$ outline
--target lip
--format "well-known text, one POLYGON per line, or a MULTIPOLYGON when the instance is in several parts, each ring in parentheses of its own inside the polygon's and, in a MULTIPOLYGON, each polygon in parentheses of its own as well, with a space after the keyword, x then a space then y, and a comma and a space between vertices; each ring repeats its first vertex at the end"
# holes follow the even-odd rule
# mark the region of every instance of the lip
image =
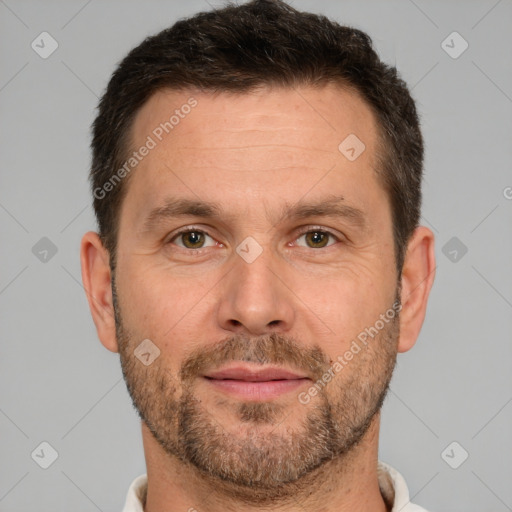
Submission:
POLYGON ((205 381, 211 386, 219 391, 235 396, 241 399, 253 401, 266 400, 276 398, 284 394, 292 391, 303 385, 311 380, 307 376, 279 367, 267 366, 263 368, 246 365, 237 365, 210 372, 204 376, 205 381))
POLYGON ((226 367, 222 369, 208 373, 205 377, 213 379, 228 379, 252 382, 258 382, 278 380, 287 380, 307 378, 307 376, 279 367, 267 366, 262 368, 251 366, 244 366, 238 365, 236 366, 226 367))

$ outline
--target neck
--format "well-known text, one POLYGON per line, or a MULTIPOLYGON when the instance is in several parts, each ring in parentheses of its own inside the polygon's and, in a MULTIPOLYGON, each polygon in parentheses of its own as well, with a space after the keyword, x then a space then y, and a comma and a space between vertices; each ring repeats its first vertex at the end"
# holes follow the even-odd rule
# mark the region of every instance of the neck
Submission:
MULTIPOLYGON (((361 442, 344 456, 330 460, 297 482, 283 487, 273 496, 271 506, 273 512, 302 512, 306 510, 313 512, 338 512, 342 511, 361 512, 388 512, 380 491, 377 473, 379 414, 377 414, 361 442)), ((194 466, 187 464, 166 453, 154 438, 143 421, 142 431, 148 478, 147 496, 144 512, 176 512, 180 511, 201 512, 254 512, 261 509, 261 499, 267 491, 252 489, 242 489, 200 473, 194 466)))

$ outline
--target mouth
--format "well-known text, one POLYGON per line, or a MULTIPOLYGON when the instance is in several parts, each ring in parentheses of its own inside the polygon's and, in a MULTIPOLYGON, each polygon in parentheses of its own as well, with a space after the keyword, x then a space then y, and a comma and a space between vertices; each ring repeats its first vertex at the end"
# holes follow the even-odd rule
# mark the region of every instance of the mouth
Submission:
POLYGON ((305 375, 283 368, 271 366, 262 367, 238 364, 218 370, 210 372, 204 376, 205 381, 215 390, 232 395, 245 400, 256 401, 273 399, 290 392, 304 385, 312 380, 305 375))

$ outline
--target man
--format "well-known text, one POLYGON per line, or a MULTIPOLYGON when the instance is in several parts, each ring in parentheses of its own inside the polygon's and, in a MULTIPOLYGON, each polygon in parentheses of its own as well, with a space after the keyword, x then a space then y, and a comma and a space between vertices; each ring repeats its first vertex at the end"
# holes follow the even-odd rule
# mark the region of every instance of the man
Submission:
POLYGON ((421 327, 434 274, 434 237, 430 230, 419 225, 423 145, 414 103, 397 72, 379 61, 366 34, 315 15, 302 13, 277 0, 258 0, 199 14, 145 40, 119 64, 100 103, 93 131, 91 181, 100 233, 85 233, 81 248, 82 276, 99 338, 108 350, 119 352, 124 378, 141 421, 147 471, 131 483, 124 512, 227 511, 291 511, 412 512, 424 509, 410 503, 406 483, 398 472, 378 459, 379 417, 398 353, 413 347, 421 327))

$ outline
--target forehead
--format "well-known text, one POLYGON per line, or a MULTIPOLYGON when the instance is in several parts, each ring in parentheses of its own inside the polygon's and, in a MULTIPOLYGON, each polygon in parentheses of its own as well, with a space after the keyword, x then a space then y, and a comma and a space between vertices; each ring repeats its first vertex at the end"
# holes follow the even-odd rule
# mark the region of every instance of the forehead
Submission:
MULTIPOLYGON (((300 143, 302 148, 332 151, 350 133, 358 134, 364 139, 367 147, 372 145, 376 130, 375 118, 370 108, 358 93, 334 84, 328 84, 322 87, 264 88, 249 92, 223 92, 217 93, 194 91, 178 91, 163 89, 153 94, 136 115, 131 132, 133 142, 143 141, 148 134, 154 133, 157 139, 161 136, 166 139, 186 138, 193 143, 207 137, 212 143, 233 134, 242 142, 246 140, 249 147, 254 139, 272 144, 289 141, 293 137, 294 143, 300 143), (161 125, 167 123, 167 131, 161 125)), ((171 143, 170 140, 156 142, 171 143)))
POLYGON ((152 148, 140 161, 131 175, 126 201, 141 213, 148 203, 162 202, 172 189, 172 194, 207 200, 224 192, 226 200, 232 199, 232 209, 243 205, 234 198, 242 193, 254 203, 281 198, 288 203, 293 203, 310 190, 314 193, 322 188, 329 191, 342 178, 344 193, 356 188, 376 187, 376 177, 374 173, 377 127, 373 112, 357 93, 332 84, 317 88, 268 88, 246 93, 240 93, 161 90, 154 94, 135 116, 130 139, 134 151, 151 141, 152 148), (353 159, 354 151, 361 154, 353 159))

